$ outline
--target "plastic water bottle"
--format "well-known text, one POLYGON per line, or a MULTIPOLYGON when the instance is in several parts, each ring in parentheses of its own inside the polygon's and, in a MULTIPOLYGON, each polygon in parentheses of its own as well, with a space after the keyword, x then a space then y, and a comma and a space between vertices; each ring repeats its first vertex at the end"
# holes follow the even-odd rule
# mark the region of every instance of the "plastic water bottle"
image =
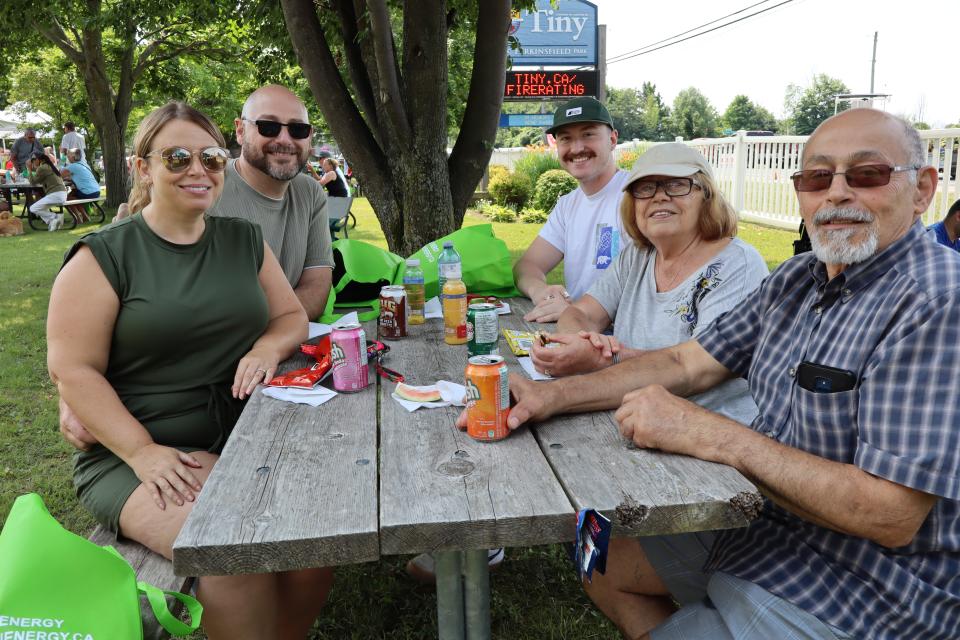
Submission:
POLYGON ((454 248, 452 241, 445 241, 443 247, 443 249, 437 261, 438 267, 439 286, 438 291, 442 303, 443 295, 444 285, 447 280, 454 279, 462 279, 462 271, 461 258, 454 248))
POLYGON ((403 285, 407 295, 408 324, 412 325, 423 324, 425 321, 424 308, 425 301, 424 286, 424 274, 421 268, 419 259, 407 259, 406 266, 403 277, 403 285))

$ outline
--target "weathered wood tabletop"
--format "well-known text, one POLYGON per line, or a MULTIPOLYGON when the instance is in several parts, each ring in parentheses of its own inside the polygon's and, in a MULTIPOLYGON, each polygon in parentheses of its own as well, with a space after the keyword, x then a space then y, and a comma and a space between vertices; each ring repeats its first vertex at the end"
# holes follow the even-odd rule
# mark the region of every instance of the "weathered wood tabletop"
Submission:
MULTIPOLYGON (((379 555, 540 544, 574 539, 575 511, 590 506, 612 519, 616 535, 647 535, 745 526, 756 514, 761 498, 756 488, 733 468, 690 458, 634 448, 620 436, 611 411, 556 417, 542 424, 521 428, 499 443, 476 442, 453 425, 460 408, 422 409, 409 413, 391 397, 395 384, 378 378, 376 383, 358 394, 342 394, 317 408, 287 403, 254 393, 174 546, 174 566, 179 575, 208 575, 274 571, 376 560, 379 555)), ((404 374, 410 384, 425 385, 444 379, 462 383, 467 348, 443 344, 441 320, 430 320, 424 325, 411 327, 409 337, 392 341, 385 365, 404 374)), ((537 328, 521 320, 530 301, 512 299, 513 314, 500 317, 502 328, 537 328)), ((501 351, 514 372, 520 369, 502 338, 501 351)), ((305 366, 303 356, 286 365, 305 366)))
MULTIPOLYGON (((290 403, 266 397, 257 389, 249 400, 197 502, 174 544, 174 568, 178 575, 220 575, 279 571, 362 562, 379 559, 377 504, 377 385, 373 384, 359 393, 341 394, 319 407, 290 403)), ((313 360, 301 354, 284 362, 283 371, 309 366, 313 360)), ((366 335, 375 335, 375 323, 366 323, 366 335)))

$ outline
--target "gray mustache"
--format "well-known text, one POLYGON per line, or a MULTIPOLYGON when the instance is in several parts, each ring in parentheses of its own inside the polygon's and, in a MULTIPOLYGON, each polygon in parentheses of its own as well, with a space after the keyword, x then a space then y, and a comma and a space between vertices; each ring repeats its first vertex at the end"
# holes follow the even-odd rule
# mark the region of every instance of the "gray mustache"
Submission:
POLYGON ((824 208, 816 212, 813 221, 816 224, 825 224, 835 222, 874 222, 874 215, 867 211, 850 208, 824 208))

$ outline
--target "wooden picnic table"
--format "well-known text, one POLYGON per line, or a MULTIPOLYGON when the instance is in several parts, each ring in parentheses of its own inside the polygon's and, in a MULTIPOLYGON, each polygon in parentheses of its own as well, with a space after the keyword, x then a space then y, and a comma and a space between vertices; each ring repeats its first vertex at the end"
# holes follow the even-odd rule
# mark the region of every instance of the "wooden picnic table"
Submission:
POLYGON ((21 213, 17 217, 24 218, 28 218, 28 206, 43 196, 43 187, 33 185, 28 182, 22 183, 6 183, 0 184, 0 192, 9 205, 11 214, 14 215, 14 206, 12 192, 17 191, 23 194, 23 204, 21 213))
MULTIPOLYGON (((502 442, 477 442, 454 426, 459 407, 407 411, 390 397, 395 384, 381 378, 361 393, 342 394, 317 408, 286 403, 254 393, 174 546, 174 567, 179 575, 215 575, 286 570, 370 561, 381 555, 432 553, 436 561, 439 635, 443 640, 490 638, 487 549, 573 541, 577 510, 594 507, 614 522, 614 535, 653 535, 746 526, 756 514, 762 498, 756 488, 733 468, 686 457, 635 448, 621 437, 611 412, 561 416, 531 427, 522 427, 502 442)), ((424 325, 411 327, 407 338, 391 340, 386 365, 403 373, 410 384, 425 385, 443 379, 462 383, 467 347, 445 345, 440 320, 428 320, 424 325)), ((500 316, 501 328, 550 330, 554 325, 529 325, 521 319, 530 301, 512 299, 513 314, 500 316)), ((521 370, 502 338, 501 349, 513 373, 521 370)), ((297 355, 286 367, 303 367, 307 358, 297 355)))

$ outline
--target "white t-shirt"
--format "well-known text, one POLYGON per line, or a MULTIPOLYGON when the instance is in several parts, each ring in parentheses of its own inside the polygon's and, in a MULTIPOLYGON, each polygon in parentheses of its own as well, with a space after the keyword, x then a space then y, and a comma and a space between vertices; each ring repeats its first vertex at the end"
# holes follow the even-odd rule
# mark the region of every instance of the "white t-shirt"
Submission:
POLYGON ((623 248, 632 244, 632 240, 623 230, 619 215, 619 207, 628 173, 620 169, 598 193, 588 196, 579 187, 560 198, 538 235, 564 254, 564 285, 573 300, 581 297, 593 283, 613 262, 623 248))
POLYGON ((85 144, 83 136, 73 130, 72 132, 65 133, 61 141, 60 146, 60 150, 67 150, 76 148, 81 150, 81 159, 85 159, 85 144))

